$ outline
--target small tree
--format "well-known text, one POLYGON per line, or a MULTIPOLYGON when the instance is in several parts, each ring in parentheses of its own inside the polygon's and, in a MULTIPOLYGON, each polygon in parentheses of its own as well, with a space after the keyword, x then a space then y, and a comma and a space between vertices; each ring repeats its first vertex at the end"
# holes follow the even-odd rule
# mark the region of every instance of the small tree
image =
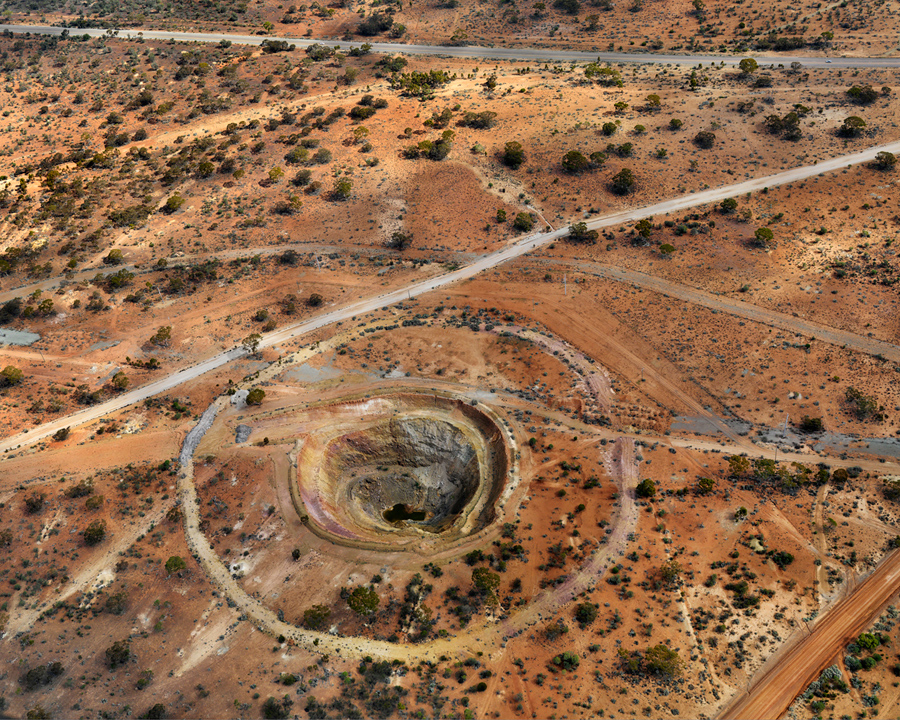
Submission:
POLYGON ((715 143, 716 137, 714 133, 710 131, 699 131, 694 138, 694 143, 702 149, 709 149, 713 147, 715 143))
POLYGON ((707 495, 713 493, 715 486, 715 480, 708 477, 702 477, 698 479, 697 486, 697 493, 701 495, 707 495))
POLYGON ((388 248, 401 251, 410 245, 412 240, 412 235, 398 230, 392 233, 386 244, 388 248))
POLYGON ((116 642, 105 651, 106 660, 109 667, 114 670, 118 667, 127 663, 131 658, 130 639, 125 639, 116 642))
POLYGON ((150 720, 161 720, 167 717, 166 712, 165 705, 161 703, 156 703, 147 710, 141 717, 150 720))
POLYGON ((291 184, 297 187, 302 187, 307 185, 310 183, 312 176, 311 170, 307 169, 302 169, 290 180, 291 184))
POLYGON ((123 590, 121 591, 107 596, 104 606, 106 612, 115 615, 122 615, 128 607, 128 593, 123 590))
POLYGON ((9 365, 4 368, 0 373, 0 387, 17 385, 22 382, 24 375, 23 371, 16 367, 9 365))
POLYGON ((564 670, 570 671, 577 669, 580 663, 580 659, 578 655, 569 651, 566 651, 560 655, 553 657, 552 664, 564 670))
POLYGON ((102 259, 105 264, 114 265, 121 264, 124 258, 122 250, 117 248, 110 250, 108 254, 102 259))
POLYGON ((847 94, 854 103, 866 105, 873 103, 879 97, 879 93, 871 85, 862 86, 854 85, 846 91, 847 94))
POLYGON ((25 498, 25 509, 27 514, 36 514, 42 510, 45 502, 46 496, 42 493, 33 492, 25 498))
POLYGON ((178 574, 179 573, 187 568, 186 560, 179 556, 172 556, 165 562, 165 569, 168 575, 178 574))
POLYGON ((262 337, 260 333, 252 333, 243 339, 241 344, 244 350, 249 354, 254 355, 257 353, 262 337))
POLYGON ((634 191, 636 184, 636 180, 632 171, 627 168, 623 168, 610 180, 610 187, 613 192, 620 195, 630 194, 634 191))
POLYGON ((273 697, 269 697, 262 705, 263 717, 269 720, 282 720, 290 717, 293 703, 289 696, 285 695, 280 702, 273 697))
POLYGON ((358 586, 350 594, 347 601, 351 609, 359 615, 364 616, 368 616, 374 614, 378 607, 380 599, 374 588, 362 586, 358 586))
POLYGON ((720 202, 720 206, 721 212, 725 214, 731 214, 737 209, 738 205, 737 201, 733 198, 726 198, 720 202))
POLYGON ((748 76, 753 74, 759 68, 758 64, 756 60, 752 58, 745 58, 740 61, 738 65, 743 75, 748 76))
POLYGON ((676 118, 672 118, 669 122, 669 129, 674 130, 680 130, 683 126, 683 121, 676 118))
POLYGON ((851 386, 845 391, 845 398, 852 412, 858 420, 865 421, 873 419, 881 420, 881 416, 877 399, 873 396, 866 395, 861 391, 856 388, 851 386))
POLYGON ((150 338, 150 342, 155 345, 163 347, 168 347, 171 338, 172 326, 164 326, 159 328, 155 334, 150 338))
POLYGON ((343 176, 345 177, 335 178, 332 193, 332 199, 339 201, 343 201, 349 199, 352 193, 352 182, 350 178, 343 176))
POLYGON ((579 174, 586 171, 590 168, 590 161, 583 154, 576 150, 569 150, 564 156, 561 162, 562 167, 565 172, 572 174, 579 174))
POLYGON ((648 649, 644 655, 644 667, 648 673, 670 677, 674 677, 680 674, 683 663, 680 658, 677 651, 673 650, 662 644, 660 644, 648 649))
POLYGON ((102 520, 93 520, 83 532, 84 542, 89 546, 94 546, 100 543, 104 538, 106 534, 106 521, 102 520))
POLYGON ((581 221, 572 224, 569 229, 568 239, 573 242, 588 244, 595 244, 600 234, 595 230, 589 230, 585 222, 581 221))
POLYGON ((247 395, 246 400, 247 405, 252 405, 257 406, 261 404, 265 396, 265 392, 261 388, 255 387, 249 391, 247 395))
POLYGON ((472 581, 475 588, 482 596, 486 596, 489 604, 496 604, 498 601, 496 593, 500 583, 500 576, 492 572, 486 567, 480 567, 472 570, 472 581))
POLYGON ((596 604, 585 602, 576 606, 575 613, 574 615, 576 620, 583 629, 596 620, 598 613, 596 604))
POLYGON ((640 498, 651 498, 655 496, 656 492, 656 488, 655 483, 650 479, 648 478, 641 481, 636 487, 636 496, 640 498))
POLYGON ((754 244, 758 246, 766 249, 770 248, 774 240, 774 233, 770 228, 766 227, 756 229, 754 236, 754 244))
POLYGON ((306 299, 306 306, 314 308, 322 306, 324 299, 322 295, 318 293, 313 293, 306 299))
POLYGON ((646 108, 651 111, 654 112, 658 111, 661 107, 661 100, 659 95, 655 94, 651 94, 646 97, 647 104, 646 108))
POLYGON ((678 583, 683 571, 683 567, 673 558, 662 565, 659 572, 662 581, 665 586, 670 587, 674 586, 678 583))
POLYGON ((875 167, 880 170, 885 171, 893 170, 897 161, 896 156, 892 153, 885 151, 880 151, 875 157, 875 167))
POLYGON ((122 371, 118 371, 112 378, 111 383, 114 389, 119 392, 123 392, 128 388, 130 381, 126 374, 122 371))
POLYGON ((822 432, 824 429, 823 419, 819 417, 803 416, 800 425, 800 429, 805 433, 815 433, 822 432))
POLYGON ((640 236, 645 239, 649 239, 653 233, 654 227, 651 218, 643 218, 636 223, 635 229, 640 236))
POLYGON ((167 214, 171 214, 177 211, 183 206, 185 199, 180 194, 176 193, 168 198, 162 209, 167 214))
POLYGON ((845 137, 858 137, 866 126, 866 122, 861 117, 855 116, 850 116, 844 120, 842 125, 839 130, 839 134, 845 137))
POLYGON ((303 620, 303 624, 307 629, 314 630, 321 630, 331 613, 330 608, 324 605, 315 605, 304 611, 303 620))
POLYGON ((529 231, 533 228, 534 220, 530 213, 522 212, 517 214, 513 225, 515 229, 525 232, 529 231))
POLYGON ((502 162, 509 167, 513 169, 518 169, 523 163, 525 159, 525 155, 523 147, 518 141, 508 141, 505 145, 501 158, 502 162))

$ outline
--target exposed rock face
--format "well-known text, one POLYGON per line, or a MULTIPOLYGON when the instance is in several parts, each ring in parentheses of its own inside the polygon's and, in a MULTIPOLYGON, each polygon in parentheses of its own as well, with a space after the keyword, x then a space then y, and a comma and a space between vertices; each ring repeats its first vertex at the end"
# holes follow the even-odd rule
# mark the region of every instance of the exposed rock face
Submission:
POLYGON ((367 453, 357 450, 360 444, 354 436, 345 436, 346 446, 334 448, 333 460, 341 465, 345 475, 350 474, 348 496, 355 512, 367 514, 376 525, 384 520, 384 511, 401 504, 408 512, 425 511, 425 519, 418 523, 423 530, 438 532, 450 524, 479 488, 480 474, 477 452, 460 429, 445 421, 417 418, 391 420, 380 427, 365 432, 367 453))
POLYGON ((297 481, 303 511, 311 525, 338 539, 345 538, 370 546, 384 544, 388 550, 392 543, 408 538, 452 540, 480 530, 495 518, 494 504, 503 489, 508 466, 507 451, 501 432, 491 418, 469 405, 445 398, 404 395, 369 400, 365 403, 330 406, 330 423, 323 422, 299 441, 297 456, 297 481))
POLYGON ((249 438, 252 432, 252 428, 250 426, 243 424, 239 424, 235 429, 235 443, 240 444, 246 442, 249 438))

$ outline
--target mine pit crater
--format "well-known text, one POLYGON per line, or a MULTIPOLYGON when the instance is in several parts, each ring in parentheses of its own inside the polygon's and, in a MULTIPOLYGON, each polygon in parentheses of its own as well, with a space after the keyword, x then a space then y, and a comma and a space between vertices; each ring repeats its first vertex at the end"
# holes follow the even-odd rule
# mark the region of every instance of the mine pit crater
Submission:
POLYGON ((304 430, 295 447, 297 511, 311 529, 339 543, 391 550, 414 541, 451 541, 476 533, 496 519, 496 505, 506 483, 510 460, 506 436, 491 414, 459 399, 404 392, 358 402, 344 401, 319 409, 303 423, 304 430))

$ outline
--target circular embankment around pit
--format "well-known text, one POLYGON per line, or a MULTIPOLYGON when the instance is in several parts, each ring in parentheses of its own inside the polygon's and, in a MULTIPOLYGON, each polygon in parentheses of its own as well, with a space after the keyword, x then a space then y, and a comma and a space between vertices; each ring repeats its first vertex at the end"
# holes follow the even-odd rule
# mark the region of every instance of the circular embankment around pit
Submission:
POLYGON ((297 512, 312 531, 338 544, 395 552, 399 550, 437 551, 480 532, 494 522, 511 471, 510 446, 502 422, 489 410, 457 398, 414 392, 404 392, 336 402, 302 412, 304 432, 295 444, 291 492, 297 512))

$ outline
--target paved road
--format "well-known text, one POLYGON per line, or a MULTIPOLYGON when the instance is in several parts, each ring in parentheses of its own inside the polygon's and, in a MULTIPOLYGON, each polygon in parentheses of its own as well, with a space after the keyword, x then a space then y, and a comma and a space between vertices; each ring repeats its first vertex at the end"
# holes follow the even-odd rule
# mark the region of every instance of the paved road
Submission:
POLYGON ((720 714, 720 718, 734 719, 779 718, 788 708, 797 696, 833 661, 844 646, 864 630, 896 594, 900 580, 900 552, 894 551, 885 558, 874 572, 849 595, 816 622, 809 634, 785 652, 781 653, 768 671, 764 673, 747 694, 741 696, 727 706, 720 714))
MULTIPOLYGON (((485 255, 458 270, 379 296, 359 301, 265 335, 259 348, 270 347, 336 323, 352 320, 355 316, 365 314, 429 292, 440 287, 465 280, 561 238, 569 232, 567 226, 548 233, 532 234, 501 250, 485 255)), ((715 202, 733 196, 804 179, 852 165, 870 161, 882 150, 900 153, 900 140, 830 159, 822 162, 731 185, 682 196, 650 205, 622 211, 591 220, 587 224, 590 229, 600 229, 715 202)), ((167 391, 247 355, 243 348, 234 348, 149 384, 122 394, 105 402, 23 432, 0 442, 0 452, 7 452, 21 446, 29 445, 49 436, 62 428, 85 423, 167 391)))
MULTIPOLYGON (((469 46, 457 47, 375 42, 370 44, 373 52, 380 53, 517 61, 613 62, 690 65, 720 63, 731 66, 736 66, 745 55, 731 56, 708 54, 681 55, 673 54, 574 51, 531 47, 514 48, 469 46)), ((338 40, 213 33, 195 33, 131 29, 118 30, 118 37, 189 42, 217 43, 225 39, 237 44, 259 45, 265 40, 286 40, 302 48, 319 42, 345 51, 364 43, 338 40)), ((806 68, 900 68, 900 57, 810 57, 791 55, 779 55, 769 56, 752 54, 760 65, 783 65, 787 67, 793 62, 799 62, 806 68)), ((15 33, 29 32, 42 34, 59 35, 66 28, 49 26, 0 24, 0 31, 8 30, 15 33)), ((106 36, 108 30, 97 28, 72 28, 68 31, 74 35, 106 36)))

